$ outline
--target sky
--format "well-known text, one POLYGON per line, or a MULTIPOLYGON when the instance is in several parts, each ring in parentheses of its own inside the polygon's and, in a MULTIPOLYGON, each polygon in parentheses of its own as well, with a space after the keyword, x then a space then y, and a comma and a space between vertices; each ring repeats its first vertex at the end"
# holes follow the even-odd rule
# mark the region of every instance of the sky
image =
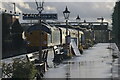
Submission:
MULTIPOLYGON (((97 18, 100 17, 104 17, 104 21, 108 21, 111 25, 112 20, 111 22, 111 17, 116 0, 44 0, 44 9, 42 13, 57 13, 58 15, 58 20, 56 21, 64 21, 63 11, 64 11, 66 6, 67 6, 70 12, 69 22, 70 21, 75 21, 75 17, 76 19, 77 15, 79 15, 81 19, 81 23, 83 20, 90 21, 97 21, 97 18)), ((10 0, 4 0, 4 2, 2 2, 2 6, 0 5, 0 9, 1 8, 1 6, 3 11, 6 9, 9 13, 9 11, 13 11, 13 4, 11 3, 15 2, 16 4, 16 11, 21 13, 38 13, 38 12, 36 8, 35 0, 22 0, 17 0, 17 2, 14 0, 13 1, 13 2, 10 0)), ((40 0, 36 0, 37 1, 42 1, 40 0)))

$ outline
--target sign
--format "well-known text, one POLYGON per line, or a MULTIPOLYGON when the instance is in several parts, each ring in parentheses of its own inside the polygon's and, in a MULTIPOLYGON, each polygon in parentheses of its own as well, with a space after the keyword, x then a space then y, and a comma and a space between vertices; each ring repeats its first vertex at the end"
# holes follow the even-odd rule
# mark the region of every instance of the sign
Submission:
POLYGON ((76 56, 80 56, 81 55, 78 48, 77 47, 76 43, 74 39, 71 39, 71 41, 70 45, 71 45, 76 56))
POLYGON ((58 18, 57 14, 40 14, 42 15, 38 14, 23 14, 23 20, 37 20, 41 19, 44 20, 51 20, 58 19, 58 18))

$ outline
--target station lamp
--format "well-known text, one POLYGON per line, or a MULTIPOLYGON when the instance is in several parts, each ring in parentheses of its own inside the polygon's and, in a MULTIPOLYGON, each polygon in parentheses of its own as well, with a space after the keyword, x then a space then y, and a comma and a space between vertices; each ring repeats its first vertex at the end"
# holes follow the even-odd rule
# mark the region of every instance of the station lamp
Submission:
POLYGON ((84 23, 86 23, 86 20, 84 20, 84 23))
POLYGON ((68 11, 67 5, 64 12, 63 10, 63 14, 66 21, 66 48, 67 52, 66 53, 70 55, 70 54, 69 50, 70 52, 69 48, 70 49, 69 45, 70 41, 69 37, 70 38, 68 34, 68 22, 70 11, 68 11))
POLYGON ((63 14, 66 21, 66 37, 68 34, 68 22, 70 11, 68 11, 67 5, 64 12, 63 10, 63 14))
POLYGON ((79 23, 81 19, 80 20, 79 14, 76 19, 77 22, 79 23))
POLYGON ((69 12, 67 7, 66 5, 65 11, 63 11, 64 18, 67 20, 69 19, 70 10, 69 12))

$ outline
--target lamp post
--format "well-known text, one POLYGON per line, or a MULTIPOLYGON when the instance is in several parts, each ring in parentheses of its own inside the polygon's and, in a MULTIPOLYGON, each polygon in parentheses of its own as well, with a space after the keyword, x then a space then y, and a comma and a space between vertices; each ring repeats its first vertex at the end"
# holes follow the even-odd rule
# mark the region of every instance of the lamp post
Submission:
MULTIPOLYGON (((79 23, 80 25, 80 20, 81 20, 79 16, 79 14, 76 18, 76 23, 77 21, 79 28, 80 26, 79 23)), ((79 33, 79 29, 78 32, 78 49, 79 47, 81 44, 80 45, 80 40, 79 35, 80 37, 79 33)), ((82 40, 81 39, 81 41, 82 41, 82 40)))
POLYGON ((79 14, 76 19, 76 23, 77 21, 79 26, 79 24, 81 19, 80 20, 79 14))
POLYGON ((66 50, 68 54, 69 52, 69 48, 68 45, 69 47, 68 36, 68 22, 70 11, 68 11, 67 5, 64 12, 63 10, 63 14, 66 21, 66 50))

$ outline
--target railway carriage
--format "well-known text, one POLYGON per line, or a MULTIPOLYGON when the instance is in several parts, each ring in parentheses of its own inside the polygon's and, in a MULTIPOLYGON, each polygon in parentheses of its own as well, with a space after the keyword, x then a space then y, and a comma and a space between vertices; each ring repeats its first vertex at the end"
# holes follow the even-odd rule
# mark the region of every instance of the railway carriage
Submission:
POLYGON ((65 44, 66 42, 66 38, 65 40, 66 34, 66 29, 64 28, 59 27, 60 33, 60 39, 61 45, 65 44))
POLYGON ((53 28, 52 26, 51 37, 52 41, 51 39, 52 46, 56 46, 61 44, 61 39, 60 41, 61 35, 61 33, 59 28, 57 28, 54 26, 53 28))

